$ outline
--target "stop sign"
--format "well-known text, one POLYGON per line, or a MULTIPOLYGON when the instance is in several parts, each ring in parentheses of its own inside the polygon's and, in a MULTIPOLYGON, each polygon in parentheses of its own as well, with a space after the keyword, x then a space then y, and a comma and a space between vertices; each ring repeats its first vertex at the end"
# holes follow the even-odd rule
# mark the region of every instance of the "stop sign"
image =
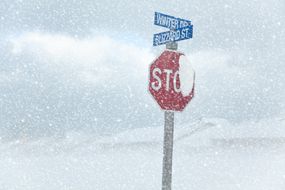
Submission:
POLYGON ((166 50, 150 65, 149 86, 149 90, 152 95, 157 102, 163 110, 182 111, 191 100, 194 96, 194 71, 190 69, 186 69, 189 71, 181 71, 182 63, 180 63, 185 54, 176 51, 166 50), (181 87, 183 86, 181 82, 185 82, 190 87, 190 91, 186 95, 181 87), (184 81, 181 80, 182 73, 180 74, 178 72, 183 72, 184 77, 184 81))

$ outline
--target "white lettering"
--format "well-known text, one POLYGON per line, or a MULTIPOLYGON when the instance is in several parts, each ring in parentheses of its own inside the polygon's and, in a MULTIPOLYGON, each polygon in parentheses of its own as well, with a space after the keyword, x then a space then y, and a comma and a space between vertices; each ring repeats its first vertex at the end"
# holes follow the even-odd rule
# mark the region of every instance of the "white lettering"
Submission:
POLYGON ((157 17, 156 19, 156 23, 158 23, 160 25, 164 26, 168 28, 175 29, 177 29, 179 25, 179 20, 175 18, 171 18, 160 14, 157 14, 156 17, 157 17))
POLYGON ((189 28, 185 28, 185 31, 186 35, 185 33, 186 37, 188 37, 189 33, 188 35, 189 31, 189 28))
POLYGON ((159 68, 155 68, 154 70, 153 68, 152 74, 154 79, 158 80, 156 81, 151 83, 151 87, 156 91, 157 91, 161 88, 162 84, 161 83, 161 78, 160 80, 159 76, 156 75, 156 73, 161 74, 161 70, 159 68))
POLYGON ((184 27, 189 26, 189 23, 186 21, 182 20, 181 19, 179 24, 180 28, 184 27))
POLYGON ((170 79, 170 75, 172 72, 172 70, 166 69, 164 69, 164 73, 166 73, 166 91, 169 91, 169 85, 170 79))
POLYGON ((175 40, 179 40, 180 38, 180 31, 178 31, 180 30, 176 31, 175 36, 175 40))
POLYGON ((156 35, 154 41, 155 44, 158 45, 159 45, 159 37, 160 36, 156 35))
POLYGON ((180 85, 178 89, 177 86, 177 76, 179 76, 179 71, 176 71, 174 74, 173 84, 174 88, 174 91, 178 93, 181 91, 180 87, 180 85))
MULTIPOLYGON (((152 74, 153 78, 157 81, 153 81, 151 84, 151 88, 156 91, 158 91, 160 90, 162 86, 162 82, 160 76, 162 73, 162 72, 159 68, 155 68, 154 70, 153 68, 152 74)), ((170 90, 170 77, 173 72, 172 70, 168 69, 164 69, 163 72, 164 73, 166 74, 166 78, 165 83, 166 83, 165 90, 168 91, 170 90)), ((179 71, 177 71, 174 73, 173 80, 173 86, 174 90, 176 93, 180 93, 181 91, 180 84, 178 87, 177 82, 179 75, 179 71)))
POLYGON ((172 29, 176 29, 178 25, 178 20, 177 19, 173 19, 172 22, 171 27, 172 29))
POLYGON ((185 30, 182 30, 181 33, 181 38, 184 39, 185 37, 185 30))

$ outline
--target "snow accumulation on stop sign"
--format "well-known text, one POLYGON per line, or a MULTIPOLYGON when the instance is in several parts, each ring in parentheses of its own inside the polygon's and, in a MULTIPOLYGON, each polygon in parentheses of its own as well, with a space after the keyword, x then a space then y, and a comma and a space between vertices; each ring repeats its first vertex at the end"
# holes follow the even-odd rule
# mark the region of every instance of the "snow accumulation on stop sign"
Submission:
POLYGON ((181 54, 179 62, 180 65, 179 70, 180 85, 181 93, 184 95, 182 96, 187 96, 192 91, 194 84, 195 73, 190 62, 186 56, 181 54))

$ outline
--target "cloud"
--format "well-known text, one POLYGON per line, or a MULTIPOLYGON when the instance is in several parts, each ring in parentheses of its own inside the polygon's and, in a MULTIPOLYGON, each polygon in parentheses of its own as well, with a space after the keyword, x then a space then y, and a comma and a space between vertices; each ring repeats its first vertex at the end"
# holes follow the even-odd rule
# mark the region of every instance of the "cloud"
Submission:
MULTIPOLYGON (((6 82, 2 82, 0 98, 3 104, 3 108, 0 112, 1 118, 0 125, 5 127, 0 129, 0 133, 12 136, 16 136, 23 133, 32 134, 36 136, 65 133, 65 131, 77 129, 86 129, 97 132, 103 130, 119 131, 123 128, 161 125, 163 121, 162 113, 147 90, 148 68, 155 56, 148 48, 143 48, 123 40, 119 40, 103 35, 95 35, 87 37, 80 37, 59 33, 37 32, 27 32, 16 37, 10 38, 5 50, 4 62, 0 66, 3 71, 0 80, 9 81, 9 85, 3 86, 6 82)), ((257 69, 258 64, 248 64, 247 52, 235 50, 215 49, 199 49, 186 54, 195 71, 195 98, 177 120, 184 122, 202 117, 218 117, 238 121, 265 117, 279 112, 280 97, 276 97, 277 92, 284 92, 279 87, 273 92, 270 81, 264 81, 268 74, 260 75, 261 71, 257 69)))
POLYGON ((68 130, 78 129, 96 131, 101 129, 115 131, 125 127, 150 125, 153 120, 148 120, 144 117, 151 118, 146 114, 152 107, 147 105, 150 98, 147 92, 148 66, 154 58, 153 54, 146 48, 139 47, 133 44, 118 40, 102 35, 95 35, 84 38, 79 38, 64 34, 37 32, 28 32, 15 37, 10 37, 2 47, 6 51, 2 52, 3 61, 0 65, 2 71, 0 75, 1 91, 0 100, 3 105, 0 111, 1 118, 0 123, 0 136, 16 137, 22 134, 27 134, 31 136, 40 136, 52 134, 61 134, 68 130))
POLYGON ((34 32, 29 32, 9 41, 13 44, 12 53, 17 55, 26 54, 30 54, 38 59, 38 61, 48 64, 49 68, 60 70, 66 76, 82 82, 96 85, 105 83, 109 81, 116 83, 124 79, 126 75, 130 75, 134 78, 140 78, 146 75, 146 69, 148 64, 153 58, 153 56, 148 49, 138 47, 134 45, 118 41, 106 36, 97 36, 81 39, 66 35, 58 34, 53 34, 34 32))

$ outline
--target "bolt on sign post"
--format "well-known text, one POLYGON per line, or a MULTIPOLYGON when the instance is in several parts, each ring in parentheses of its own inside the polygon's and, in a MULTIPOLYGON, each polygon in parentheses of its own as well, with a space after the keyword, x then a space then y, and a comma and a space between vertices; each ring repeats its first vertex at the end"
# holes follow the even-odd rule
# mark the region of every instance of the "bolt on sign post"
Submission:
POLYGON ((192 38, 193 28, 191 21, 156 12, 155 11, 154 20, 154 24, 163 27, 167 28, 170 30, 165 32, 154 34, 153 39, 153 46, 156 46, 166 44, 166 50, 162 52, 160 56, 150 65, 149 84, 149 91, 159 105, 161 109, 165 111, 164 115, 165 119, 164 128, 163 162, 162 179, 162 190, 171 190, 172 172, 173 137, 174 129, 174 111, 182 111, 194 96, 194 70, 189 70, 190 74, 189 76, 184 70, 182 74, 180 68, 185 64, 181 62, 185 56, 183 53, 177 51, 178 47, 177 41, 184 40, 192 38), (190 91, 186 94, 184 93, 182 87, 186 85, 190 85, 190 91), (190 75, 190 83, 188 80, 190 75), (181 77, 183 73, 184 77, 181 77), (186 82, 185 81, 185 74, 186 78, 186 82), (191 76, 193 77, 191 81, 191 76))

